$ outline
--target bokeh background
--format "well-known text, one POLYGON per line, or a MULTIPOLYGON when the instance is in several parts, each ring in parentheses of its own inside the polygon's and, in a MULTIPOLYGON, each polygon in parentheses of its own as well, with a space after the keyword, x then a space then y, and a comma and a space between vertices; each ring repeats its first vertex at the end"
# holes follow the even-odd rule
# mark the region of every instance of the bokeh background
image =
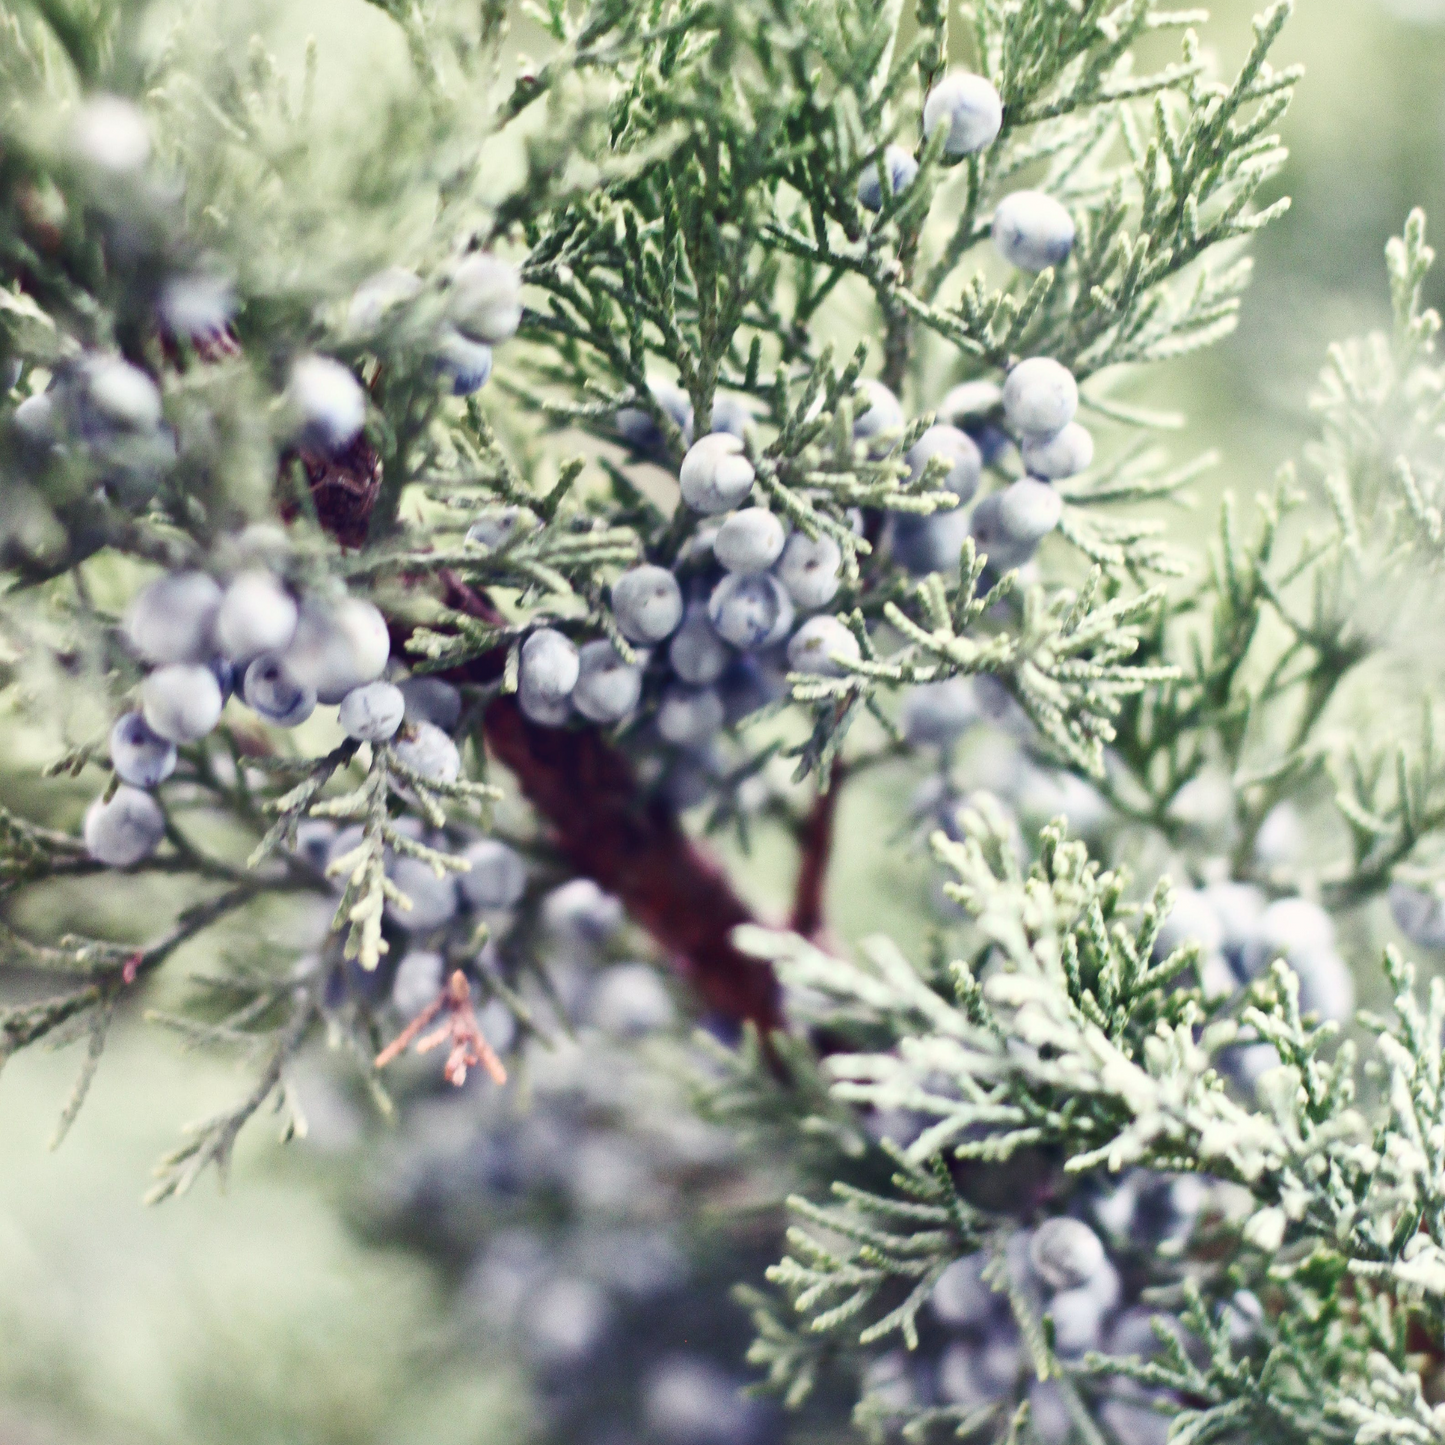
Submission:
MULTIPOLYGON (((334 1083, 324 1054, 301 1081, 311 1137, 282 1151, 264 1119, 247 1131, 227 1193, 208 1177, 190 1197, 149 1212, 140 1205, 149 1162, 173 1144, 178 1126, 228 1102, 243 1077, 225 1061, 193 1055, 132 1016, 116 1030, 90 1103, 59 1153, 45 1148, 76 1068, 73 1057, 36 1052, 13 1061, 0 1079, 0 1444, 256 1445, 440 1445, 532 1439, 540 1425, 505 1343, 503 1318, 445 1238, 392 1226, 407 1150, 334 1083)), ((1309 69, 1284 130, 1292 155, 1281 184, 1295 205, 1256 245, 1256 278, 1238 334, 1223 346, 1153 377, 1149 399, 1189 411, 1179 453, 1212 446, 1223 458, 1210 485, 1252 494, 1309 436, 1308 396, 1329 340, 1385 322, 1388 307, 1381 249, 1414 203, 1445 216, 1445 0, 1308 0, 1276 53, 1309 69)), ((376 105, 406 64, 389 24, 361 0, 293 0, 264 18, 265 40, 286 66, 299 68, 308 35, 320 41, 320 93, 333 122, 358 105, 376 105), (355 74, 368 75, 366 95, 355 93, 355 74)), ((845 938, 884 928, 906 943, 919 940, 923 882, 909 853, 875 846, 896 823, 894 791, 884 784, 852 794, 833 891, 835 927, 845 938)), ((1223 0, 1203 33, 1228 66, 1247 38, 1248 0, 1223 0)), ((17 777, 37 761, 17 725, 0 754, 0 793, 23 808, 17 777)), ((766 850, 737 866, 765 910, 785 880, 766 850)), ((527 22, 518 16, 514 43, 528 49, 527 22)))

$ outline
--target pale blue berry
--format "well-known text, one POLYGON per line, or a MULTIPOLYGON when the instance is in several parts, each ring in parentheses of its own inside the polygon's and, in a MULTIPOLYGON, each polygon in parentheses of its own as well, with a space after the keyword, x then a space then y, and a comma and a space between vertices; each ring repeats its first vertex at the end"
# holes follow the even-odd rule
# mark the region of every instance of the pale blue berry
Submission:
POLYGON ((327 819, 307 818, 298 824, 295 835, 294 853, 319 873, 324 871, 331 856, 331 851, 338 834, 337 824, 327 819))
POLYGON ((944 155, 956 158, 979 151, 993 142, 1000 132, 1003 115, 1002 102, 996 89, 986 78, 973 73, 955 70, 942 77, 925 99, 923 110, 923 127, 925 136, 930 138, 941 129, 945 130, 944 155))
POLYGON ((128 785, 120 785, 108 801, 97 798, 87 810, 82 828, 87 853, 96 861, 111 867, 124 868, 140 862, 158 847, 165 834, 165 821, 163 811, 150 793, 128 785))
MULTIPOLYGON (((887 180, 887 195, 895 198, 911 185, 918 175, 919 165, 912 153, 899 145, 888 145, 882 154, 882 168, 887 180)), ((857 192, 859 203, 866 209, 876 213, 882 209, 884 200, 884 186, 879 173, 879 163, 875 158, 866 165, 859 179, 857 192)))
POLYGON ((530 509, 516 506, 491 507, 478 514, 466 533, 466 542, 493 551, 505 546, 517 537, 531 531, 538 520, 530 509))
POLYGON ((297 359, 292 366, 287 394, 302 443, 331 453, 343 449, 360 433, 365 419, 366 405, 364 392, 351 371, 330 357, 307 355, 297 359))
POLYGON ((87 361, 83 369, 86 402, 96 418, 108 426, 128 431, 152 431, 160 425, 162 417, 161 397, 156 385, 145 372, 119 358, 99 357, 87 361))
POLYGON ((905 422, 902 406, 895 394, 882 382, 875 379, 867 379, 859 383, 859 389, 864 393, 865 401, 857 404, 852 434, 856 440, 868 440, 900 430, 905 422))
POLYGON ((499 910, 513 907, 522 897, 526 887, 527 875, 525 863, 516 850, 500 840, 485 837, 471 845, 462 853, 470 865, 469 870, 458 875, 458 886, 466 904, 474 909, 499 910))
POLYGON ((435 356, 438 370, 449 382, 454 396, 469 396, 482 388, 490 377, 493 365, 493 350, 488 344, 470 339, 451 326, 444 326, 439 333, 435 348, 435 356))
POLYGON ((13 425, 21 440, 28 445, 37 448, 48 446, 56 440, 57 422, 55 402, 52 393, 40 393, 26 397, 16 407, 12 416, 13 425))
POLYGON ((1003 406, 1003 389, 995 382, 985 379, 976 379, 956 385, 947 392, 935 410, 938 419, 964 429, 994 414, 1003 406))
POLYGON ((743 650, 757 649, 781 641, 791 629, 794 613, 791 599, 779 580, 767 573, 738 573, 727 575, 713 590, 708 603, 708 616, 715 630, 724 640, 743 650))
POLYGON ((1156 958, 1163 959, 1185 944, 1196 941, 1205 956, 1221 951, 1224 945, 1224 929, 1217 913, 1204 892, 1186 888, 1175 895, 1170 912, 1159 925, 1154 952, 1156 958))
MULTIPOLYGON (((621 721, 635 709, 641 697, 642 671, 640 667, 626 662, 611 642, 605 639, 597 639, 580 648, 578 681, 572 692, 572 704, 581 715, 593 722, 606 725, 621 721)), ((676 647, 680 632, 674 635, 672 646, 676 647)))
POLYGON ((847 675, 844 663, 858 661, 861 655, 858 642, 853 632, 835 617, 820 614, 805 621, 789 641, 787 652, 789 666, 795 672, 834 677, 847 675))
POLYGON ((625 913, 619 900, 606 892, 592 879, 579 876, 560 886, 547 895, 542 908, 543 921, 550 932, 567 941, 589 945, 605 943, 621 928, 625 920, 625 913))
POLYGON ((95 172, 117 177, 133 174, 143 168, 151 155, 151 140, 149 124, 142 111, 130 101, 111 94, 97 94, 79 106, 71 120, 69 138, 71 152, 80 164, 95 172))
POLYGON ((140 712, 130 712, 118 719, 112 728, 109 743, 112 767, 123 782, 141 788, 155 788, 173 772, 177 761, 177 752, 174 744, 156 734, 148 725, 140 712))
POLYGON ((445 960, 439 952, 412 948, 408 951, 398 967, 392 985, 391 1002, 403 1018, 411 1019, 437 1000, 444 985, 446 970, 445 960))
POLYGON ((565 726, 572 717, 572 705, 570 696, 559 699, 550 699, 524 687, 518 691, 518 705, 525 716, 532 722, 540 726, 555 728, 565 726))
POLYGON ((1435 892, 1399 881, 1391 883, 1388 893, 1390 911, 1397 929, 1418 946, 1432 948, 1445 947, 1445 906, 1435 892))
POLYGON ((148 674, 141 686, 142 708, 146 722, 155 734, 174 743, 194 742, 210 733, 219 720, 223 705, 222 693, 214 673, 206 665, 177 663, 162 667, 148 674))
POLYGON ((1012 483, 1000 493, 998 521, 1000 529, 1005 538, 1021 547, 1033 547, 1056 528, 1062 516, 1063 502, 1057 491, 1049 485, 1032 477, 1024 477, 1012 483))
POLYGON ((710 515, 730 511, 742 503, 752 490, 755 479, 754 467, 743 454, 742 440, 727 432, 715 432, 694 443, 685 456, 679 472, 679 482, 683 499, 691 509, 710 515))
POLYGON ((563 702, 570 696, 579 678, 580 663, 578 649, 563 633, 551 628, 541 628, 531 633, 521 647, 519 685, 522 692, 539 703, 553 705, 563 702))
POLYGON ((766 571, 781 556, 786 539, 786 530, 776 515, 764 508, 754 507, 733 514, 721 526, 714 541, 714 553, 719 563, 729 572, 742 573, 766 571))
POLYGON ((596 977, 587 1000, 587 1015, 590 1022, 608 1034, 623 1037, 637 1037, 666 1028, 674 1021, 675 1013, 670 994, 654 968, 644 963, 624 963, 604 970, 596 977))
POLYGON ((200 571, 171 572, 151 582, 136 595, 126 613, 126 630, 132 647, 143 660, 154 663, 198 663, 210 657, 215 650, 216 626, 222 598, 221 589, 211 577, 200 571))
POLYGON ((724 705, 718 693, 710 688, 696 688, 673 683, 666 689, 657 713, 657 730, 664 740, 676 746, 695 747, 710 740, 722 727, 724 722, 724 705))
POLYGON ((399 688, 387 682, 373 682, 354 689, 345 696, 339 706, 338 722, 348 736, 358 741, 379 742, 391 738, 402 724, 405 711, 405 699, 399 688))
POLYGON ((1093 460, 1094 444, 1091 433, 1081 423, 1071 422, 1052 437, 1025 437, 1021 447, 1021 453, 1026 469, 1031 475, 1052 481, 1067 478, 1087 469, 1093 460))
POLYGON ((983 1270, 988 1261, 984 1253, 975 1253, 954 1261, 939 1275, 930 1298, 932 1310, 944 1323, 954 1326, 984 1326, 995 1313, 999 1298, 983 1277, 983 1270))
POLYGON ((1078 408, 1078 388, 1075 379, 1066 367, 1049 357, 1033 357, 1020 362, 1008 373, 1003 390, 1004 411, 1008 422, 1022 437, 1053 437, 1072 421, 1078 408))
MULTIPOLYGON (((652 414, 639 407, 623 407, 616 413, 615 424, 620 438, 635 450, 647 456, 659 457, 666 453, 666 442, 662 431, 652 414)), ((647 386, 657 406, 674 422, 682 436, 684 448, 691 445, 694 419, 692 402, 688 394, 675 384, 661 379, 652 379, 647 386)))
POLYGON ((429 722, 449 733, 453 731, 460 720, 462 705, 462 695, 456 687, 439 678, 428 676, 407 678, 398 685, 404 699, 406 720, 410 722, 429 722))
POLYGON ((993 492, 980 499, 973 509, 969 522, 969 529, 978 551, 986 556, 989 565, 995 573, 1007 571, 1020 566, 1031 557, 1035 548, 1027 543, 1021 543, 1006 532, 1002 523, 1002 492, 993 492))
POLYGON ((231 283, 224 277, 206 274, 188 274, 169 277, 162 287, 157 303, 157 311, 164 327, 172 336, 194 340, 215 338, 225 331, 235 309, 235 296, 231 283))
POLYGON ((620 630, 630 641, 646 645, 662 641, 676 629, 682 619, 683 599, 676 579, 671 572, 660 566, 645 564, 627 571, 613 583, 611 590, 612 607, 620 630))
POLYGON ((316 692, 310 685, 296 678, 288 668, 281 654, 264 654, 252 661, 247 668, 243 679, 242 696, 247 705, 268 721, 278 726, 290 728, 298 726, 310 717, 317 704, 316 692))
POLYGON ((289 646, 296 632, 298 609, 295 600, 268 569, 254 569, 240 574, 232 580, 220 601, 215 627, 216 640, 222 652, 235 662, 244 663, 264 652, 281 652, 289 646))
POLYGON ((1022 270, 1034 273, 1062 265, 1068 258, 1075 240, 1075 225, 1068 211, 1053 197, 1037 190, 1024 190, 1011 193, 998 203, 992 223, 992 239, 1001 256, 1008 262, 1022 270))
POLYGON ((380 677, 390 656, 390 637, 385 618, 373 604, 355 597, 323 598, 313 596, 301 600, 294 636, 282 655, 288 669, 296 680, 314 689, 318 703, 335 706, 354 688, 380 677))
POLYGON ((377 330, 389 312, 413 299, 421 292, 423 283, 415 271, 397 266, 385 268, 363 282, 352 296, 346 315, 346 329, 354 335, 365 335, 377 330))
POLYGON ((1071 1290, 1086 1285, 1105 1269, 1107 1262, 1104 1246, 1092 1229, 1082 1221, 1065 1216, 1048 1219, 1035 1230, 1029 1243, 1029 1261, 1039 1278, 1053 1291, 1071 1290))
POLYGON ((405 898, 410 907, 390 898, 385 905, 387 916, 402 929, 415 933, 429 933, 449 921, 459 910, 459 901, 455 875, 449 872, 439 877, 430 863, 408 855, 394 856, 386 865, 387 876, 405 898))
POLYGON ((401 764, 428 781, 447 784, 455 782, 461 774, 461 760, 457 747, 450 737, 435 725, 427 722, 408 723, 398 735, 393 747, 394 754, 401 764))
POLYGON ((730 648, 717 634, 708 618, 706 603, 696 602, 688 604, 683 622, 670 641, 668 659, 673 671, 686 683, 702 686, 716 682, 726 668, 733 654, 730 648))
POLYGON ((794 532, 788 539, 773 571, 799 610, 810 611, 825 606, 832 601, 841 584, 842 554, 838 543, 829 535, 821 532, 817 538, 810 538, 801 532, 794 532))
POLYGON ((970 531, 969 515, 959 507, 924 515, 897 512, 890 519, 889 540, 893 556, 914 575, 923 575, 936 572, 956 573, 963 544, 970 531))
POLYGON ((740 439, 744 438, 747 430, 754 420, 753 414, 742 397, 729 393, 718 392, 714 395, 710 430, 711 434, 730 434, 740 439))
POLYGON ((976 444, 962 429, 947 423, 936 423, 925 431, 908 451, 906 458, 912 479, 916 482, 922 477, 929 462, 936 457, 942 457, 948 466, 940 484, 942 488, 956 495, 960 504, 968 502, 977 490, 982 470, 982 457, 976 444))
POLYGON ((919 684, 907 690, 903 699, 900 722, 905 738, 914 746, 949 746, 980 719, 980 711, 968 679, 956 677, 932 683, 919 684))
POLYGON ((468 255, 457 267, 452 276, 448 300, 448 315, 454 326, 469 338, 490 345, 501 344, 516 333, 522 316, 521 276, 513 265, 488 251, 468 255))

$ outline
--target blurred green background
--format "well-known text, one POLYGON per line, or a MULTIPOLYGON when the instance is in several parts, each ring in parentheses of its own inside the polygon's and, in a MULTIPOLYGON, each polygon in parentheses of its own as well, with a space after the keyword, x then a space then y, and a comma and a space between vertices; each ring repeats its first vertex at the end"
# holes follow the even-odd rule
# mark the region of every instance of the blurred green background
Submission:
MULTIPOLYGON (((148 1213, 140 1204, 148 1163, 173 1143, 178 1125, 228 1101, 243 1085, 228 1064, 187 1054, 130 1018, 116 1031, 91 1100, 62 1151, 45 1149, 76 1064, 70 1056, 37 1053, 15 1060, 0 1079, 0 1445, 161 1442, 357 1442, 505 1442, 528 1434, 521 1398, 482 1332, 453 1323, 442 1281, 423 1258, 368 1243, 348 1221, 373 1184, 374 1152, 348 1147, 358 1129, 349 1105, 326 1084, 320 1058, 311 1085, 312 1138, 281 1152, 263 1121, 245 1137, 228 1193, 208 1177, 192 1196, 148 1213)), ((1150 399, 1191 413, 1181 453, 1209 445, 1223 454, 1216 481, 1249 494, 1308 436, 1307 397, 1329 340, 1384 322, 1388 310, 1381 249, 1414 203, 1444 215, 1445 0, 1319 0, 1302 6, 1277 54, 1309 70, 1284 130, 1293 155, 1282 184, 1295 206, 1256 246, 1256 279, 1239 333, 1221 348, 1151 378, 1150 399)), ((321 93, 337 114, 373 100, 406 63, 387 22, 360 0, 309 0, 276 9, 268 39, 285 63, 298 66, 308 34, 319 37, 321 93)), ((904 849, 877 849, 892 821, 886 787, 855 795, 833 889, 840 936, 887 928, 907 942, 919 934, 920 873, 904 849)), ((1245 0, 1225 0, 1204 33, 1228 67, 1244 49, 1250 8, 1245 0)), ((766 855, 744 868, 764 906, 785 881, 766 855)), ((7 747, 7 769, 24 762, 7 747)))

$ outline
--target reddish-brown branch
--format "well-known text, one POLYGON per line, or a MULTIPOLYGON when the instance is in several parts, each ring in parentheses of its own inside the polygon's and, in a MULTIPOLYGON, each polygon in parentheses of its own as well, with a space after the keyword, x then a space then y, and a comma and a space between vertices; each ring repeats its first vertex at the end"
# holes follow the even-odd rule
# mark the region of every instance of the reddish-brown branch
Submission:
POLYGON ((789 926, 802 937, 813 939, 822 931, 825 921, 824 895, 832 853, 838 800, 847 770, 841 760, 834 759, 826 785, 819 790, 803 826, 801 836, 801 856, 789 926))

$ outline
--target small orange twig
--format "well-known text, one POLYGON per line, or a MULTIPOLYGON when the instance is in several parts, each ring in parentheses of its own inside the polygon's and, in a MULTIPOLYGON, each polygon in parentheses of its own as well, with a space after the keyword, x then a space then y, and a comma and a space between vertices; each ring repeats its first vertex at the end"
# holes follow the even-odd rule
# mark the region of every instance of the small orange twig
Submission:
POLYGON ((375 1068, 385 1068, 416 1040, 416 1052, 420 1055, 449 1042, 450 1050, 442 1073, 449 1083, 460 1088, 472 1067, 482 1066, 497 1085, 504 1084, 508 1077, 500 1059, 482 1033, 471 1002, 470 986, 464 972, 455 970, 441 991, 375 1059, 375 1068), (418 1037, 445 1010, 451 1015, 431 1034, 418 1037))

